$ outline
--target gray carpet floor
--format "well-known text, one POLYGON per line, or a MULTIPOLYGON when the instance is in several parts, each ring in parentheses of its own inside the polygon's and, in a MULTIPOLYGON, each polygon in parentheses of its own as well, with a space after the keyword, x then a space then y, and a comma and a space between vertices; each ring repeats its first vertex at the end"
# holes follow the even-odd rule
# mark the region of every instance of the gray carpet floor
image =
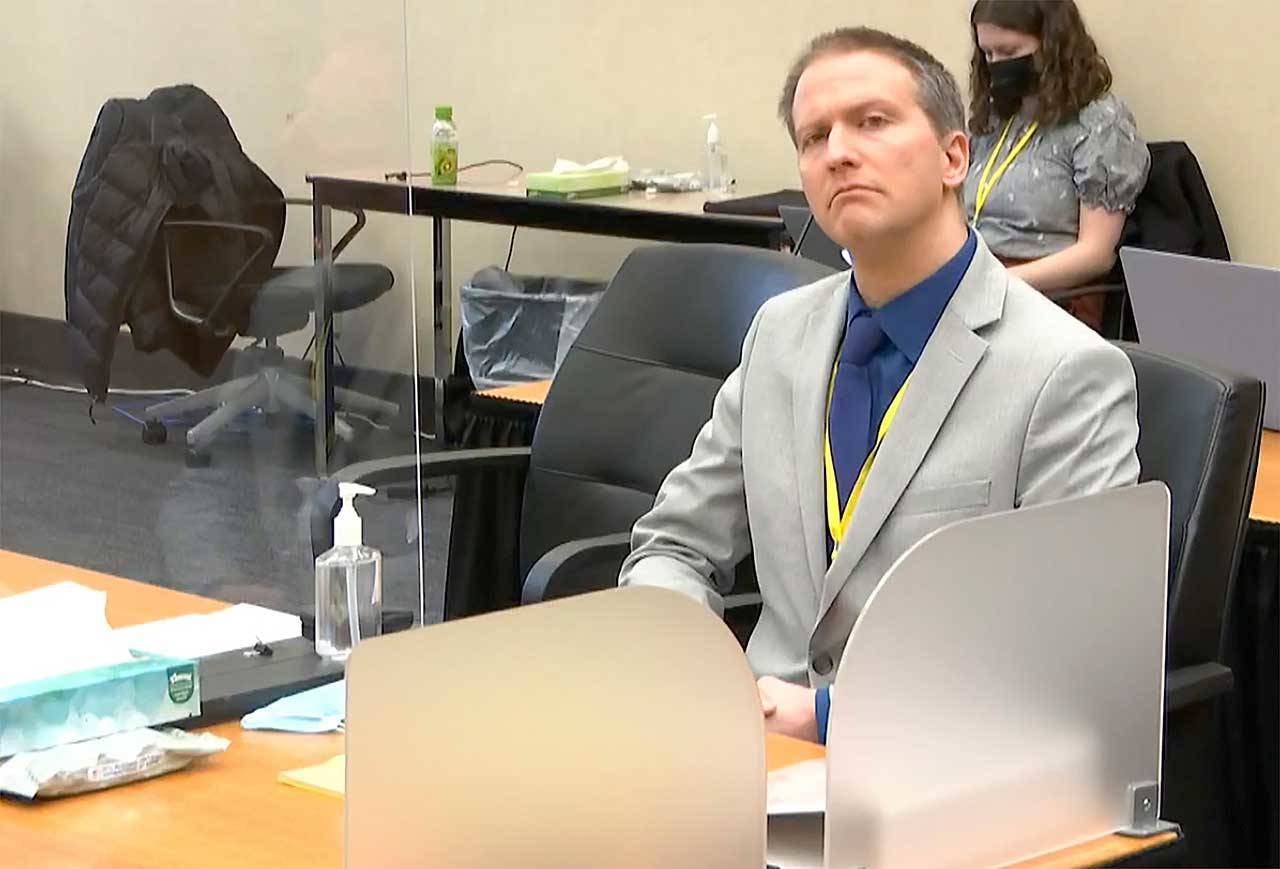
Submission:
MULTIPOLYGON (((86 396, 0 383, 0 547, 78 566, 234 602, 245 601, 292 612, 310 611, 315 601, 307 499, 318 484, 312 459, 312 426, 304 417, 287 417, 269 422, 260 415, 246 415, 214 443, 210 468, 188 468, 184 460, 183 427, 171 425, 167 444, 152 446, 142 444, 139 424, 124 413, 136 415, 153 399, 114 397, 111 407, 98 407, 91 423, 86 396)), ((366 541, 384 554, 384 606, 418 611, 419 563, 414 502, 372 498, 361 501, 366 541)), ((448 489, 430 493, 425 500, 424 596, 427 622, 440 621, 452 499, 448 489)), ((412 452, 412 437, 358 425, 356 438, 344 447, 338 462, 412 452)))

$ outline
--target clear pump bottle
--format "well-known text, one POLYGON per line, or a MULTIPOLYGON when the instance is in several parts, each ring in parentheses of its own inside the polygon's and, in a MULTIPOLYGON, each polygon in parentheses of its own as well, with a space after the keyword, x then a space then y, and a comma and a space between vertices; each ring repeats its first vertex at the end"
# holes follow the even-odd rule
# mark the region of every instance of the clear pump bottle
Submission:
POLYGON ((315 560, 316 599, 315 643, 317 654, 327 658, 344 661, 360 640, 380 634, 382 617, 382 555, 378 550, 364 545, 362 538, 362 521, 352 502, 357 495, 372 495, 376 490, 359 484, 343 482, 338 485, 343 505, 334 522, 334 545, 315 560))

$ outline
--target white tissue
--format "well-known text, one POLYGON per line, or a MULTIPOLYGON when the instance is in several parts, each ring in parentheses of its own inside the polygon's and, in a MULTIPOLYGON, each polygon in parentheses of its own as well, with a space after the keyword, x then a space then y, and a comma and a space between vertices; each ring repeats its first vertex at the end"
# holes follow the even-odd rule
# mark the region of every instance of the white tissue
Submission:
POLYGON ((629 171, 629 164, 620 156, 612 156, 610 157, 603 157, 586 164, 580 164, 574 161, 561 158, 557 158, 551 170, 551 174, 571 174, 593 172, 620 171, 629 171))
POLYGON ((127 646, 113 635, 105 616, 106 594, 69 581, 65 581, 0 599, 0 689, 88 669, 132 661, 133 657, 127 646))

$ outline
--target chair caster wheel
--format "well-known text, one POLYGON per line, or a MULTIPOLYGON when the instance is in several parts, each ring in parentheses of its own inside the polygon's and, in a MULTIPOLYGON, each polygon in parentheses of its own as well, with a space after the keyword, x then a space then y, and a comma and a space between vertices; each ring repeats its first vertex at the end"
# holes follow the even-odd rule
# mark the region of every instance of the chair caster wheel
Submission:
POLYGON ((167 430, 164 424, 159 420, 146 420, 142 430, 142 440, 144 444, 151 445, 160 445, 165 443, 167 439, 167 430))
POLYGON ((185 462, 187 467, 192 468, 205 468, 210 466, 211 462, 211 458, 209 453, 205 451, 199 451, 194 449, 188 448, 186 452, 185 462))

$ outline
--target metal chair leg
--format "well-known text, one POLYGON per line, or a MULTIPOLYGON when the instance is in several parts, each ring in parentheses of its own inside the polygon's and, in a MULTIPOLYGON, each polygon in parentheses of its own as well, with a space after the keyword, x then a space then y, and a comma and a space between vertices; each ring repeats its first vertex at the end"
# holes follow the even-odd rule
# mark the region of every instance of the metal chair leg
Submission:
POLYGON ((264 378, 256 376, 250 379, 250 383, 237 394, 229 398, 211 414, 187 432, 186 441, 189 449, 198 452, 203 451, 218 433, 228 425, 234 418, 258 405, 268 398, 268 384, 264 378))
POLYGON ((257 375, 249 375, 198 391, 189 395, 167 400, 147 407, 143 415, 148 419, 158 419, 168 416, 176 416, 195 411, 213 411, 230 398, 240 393, 257 379, 257 375))

